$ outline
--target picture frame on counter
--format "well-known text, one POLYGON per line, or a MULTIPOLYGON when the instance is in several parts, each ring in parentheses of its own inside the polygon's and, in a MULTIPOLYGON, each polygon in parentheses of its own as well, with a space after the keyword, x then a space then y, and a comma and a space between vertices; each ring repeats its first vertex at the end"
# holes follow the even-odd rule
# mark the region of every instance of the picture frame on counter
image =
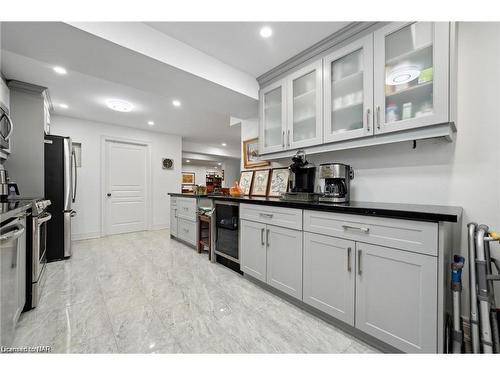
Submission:
POLYGON ((195 173, 193 172, 182 172, 182 185, 194 185, 195 183, 195 173))
POLYGON ((289 168, 285 167, 283 168, 276 168, 271 170, 271 174, 268 195, 270 197, 281 197, 284 193, 288 192, 290 172, 289 168))
POLYGON ((250 195, 254 174, 254 171, 242 171, 240 175, 240 177, 239 184, 243 194, 247 196, 250 195))
POLYGON ((264 167, 270 165, 270 161, 265 161, 259 160, 258 142, 258 138, 253 138, 243 142, 243 153, 244 167, 245 169, 252 168, 264 167))
POLYGON ((270 169, 263 169, 254 171, 253 183, 252 183, 250 196, 257 196, 266 197, 267 195, 269 184, 270 169))

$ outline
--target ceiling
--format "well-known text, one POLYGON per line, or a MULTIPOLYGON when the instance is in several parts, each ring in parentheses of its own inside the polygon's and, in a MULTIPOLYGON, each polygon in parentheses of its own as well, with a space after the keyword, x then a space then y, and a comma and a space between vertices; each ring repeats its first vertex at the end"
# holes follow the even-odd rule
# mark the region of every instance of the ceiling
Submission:
MULTIPOLYGON (((223 142, 230 148, 240 150, 240 126, 229 127, 230 117, 245 119, 257 117, 258 107, 257 100, 191 73, 61 22, 1 22, 1 69, 6 79, 13 79, 48 87, 54 106, 54 114, 178 135, 182 136, 184 141, 220 147, 223 142), (134 110, 128 113, 115 112, 106 107, 105 101, 110 98, 117 98, 132 102, 134 110), (69 73, 63 76, 55 74, 52 68, 57 65, 65 67, 69 73), (174 98, 183 103, 179 108, 172 105, 174 98), (65 109, 60 107, 61 102, 69 106, 65 109), (147 121, 154 121, 154 126, 147 125, 147 121)), ((268 39, 262 39, 258 34, 261 23, 160 22, 147 25, 242 71, 248 72, 256 77, 344 26, 344 22, 320 23, 265 23, 274 29, 274 35, 268 39)), ((154 47, 161 48, 161 44, 154 47)))
POLYGON ((155 29, 178 40, 183 42, 236 68, 257 77, 335 32, 346 26, 350 22, 147 22, 146 24, 155 29), (259 31, 262 26, 270 26, 273 30, 273 34, 269 39, 264 39, 259 35, 259 31))

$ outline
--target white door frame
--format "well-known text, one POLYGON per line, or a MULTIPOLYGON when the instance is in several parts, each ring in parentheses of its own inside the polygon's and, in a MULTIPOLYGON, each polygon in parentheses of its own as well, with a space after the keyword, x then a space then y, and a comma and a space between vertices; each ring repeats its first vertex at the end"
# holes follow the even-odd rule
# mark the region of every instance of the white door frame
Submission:
POLYGON ((106 206, 105 195, 107 190, 106 181, 107 164, 106 147, 107 142, 114 142, 123 143, 141 146, 146 146, 146 185, 145 189, 146 215, 146 230, 152 230, 152 184, 151 161, 151 146, 150 142, 139 140, 102 135, 101 138, 101 177, 100 200, 101 217, 100 224, 100 235, 102 237, 107 235, 105 226, 106 224, 106 206))

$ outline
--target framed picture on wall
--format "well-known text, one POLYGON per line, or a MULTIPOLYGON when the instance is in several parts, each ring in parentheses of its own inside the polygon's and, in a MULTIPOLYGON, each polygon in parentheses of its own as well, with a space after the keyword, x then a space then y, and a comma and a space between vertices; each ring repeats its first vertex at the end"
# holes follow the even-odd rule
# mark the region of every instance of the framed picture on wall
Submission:
POLYGON ((252 168, 262 167, 270 165, 269 161, 263 161, 258 159, 259 155, 258 148, 258 137, 253 139, 247 140, 243 142, 243 153, 244 167, 245 169, 252 168))
POLYGON ((195 183, 195 173, 193 172, 182 172, 182 185, 194 185, 195 183))
POLYGON ((279 197, 288 191, 290 171, 288 168, 277 168, 271 170, 271 174, 270 181, 271 179, 268 195, 270 197, 279 197))
POLYGON ((256 170, 254 173, 254 180, 251 189, 251 194, 249 195, 256 196, 266 196, 268 187, 270 171, 269 169, 264 169, 266 170, 256 170))
POLYGON ((242 191, 244 195, 249 195, 250 193, 251 188, 253 179, 254 171, 242 171, 240 176, 240 180, 239 184, 242 191))

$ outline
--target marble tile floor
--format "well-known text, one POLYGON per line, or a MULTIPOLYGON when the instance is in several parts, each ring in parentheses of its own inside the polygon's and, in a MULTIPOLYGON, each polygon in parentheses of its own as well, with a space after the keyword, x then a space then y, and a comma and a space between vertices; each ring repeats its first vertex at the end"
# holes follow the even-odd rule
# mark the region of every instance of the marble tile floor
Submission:
POLYGON ((168 230, 135 233, 74 242, 74 254, 70 260, 48 264, 46 282, 39 307, 21 315, 14 343, 14 347, 49 345, 55 353, 373 353, 377 351, 349 335, 252 283, 229 269, 209 262, 206 254, 201 254, 169 237, 168 230))

